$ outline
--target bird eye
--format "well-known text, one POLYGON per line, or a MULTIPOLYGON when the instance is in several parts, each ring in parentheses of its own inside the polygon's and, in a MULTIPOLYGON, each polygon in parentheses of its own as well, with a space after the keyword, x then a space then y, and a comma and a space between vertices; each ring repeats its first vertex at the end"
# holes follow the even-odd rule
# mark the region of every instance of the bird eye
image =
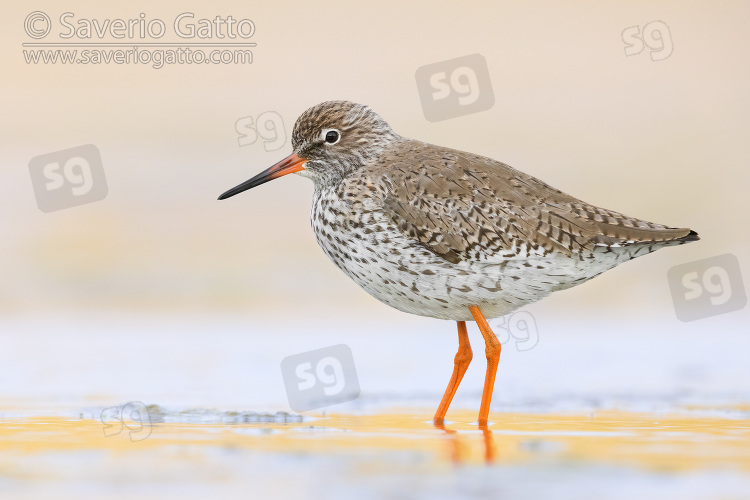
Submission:
POLYGON ((323 130, 323 134, 325 142, 329 144, 333 144, 337 143, 340 139, 340 132, 334 129, 323 130))

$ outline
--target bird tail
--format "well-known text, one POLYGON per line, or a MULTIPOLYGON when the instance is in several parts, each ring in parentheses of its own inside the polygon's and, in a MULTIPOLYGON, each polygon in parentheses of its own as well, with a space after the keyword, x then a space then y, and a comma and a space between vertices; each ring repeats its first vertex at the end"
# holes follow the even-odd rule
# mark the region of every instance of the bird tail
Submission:
POLYGON ((678 245, 700 240, 698 233, 692 229, 686 228, 619 228, 617 236, 604 234, 600 234, 594 237, 592 241, 596 247, 632 247, 630 246, 643 247, 645 246, 652 247, 652 251, 659 247, 666 246, 678 245))
POLYGON ((686 242, 684 243, 701 240, 697 232, 691 229, 687 229, 688 232, 689 233, 674 240, 677 241, 684 242, 686 242))

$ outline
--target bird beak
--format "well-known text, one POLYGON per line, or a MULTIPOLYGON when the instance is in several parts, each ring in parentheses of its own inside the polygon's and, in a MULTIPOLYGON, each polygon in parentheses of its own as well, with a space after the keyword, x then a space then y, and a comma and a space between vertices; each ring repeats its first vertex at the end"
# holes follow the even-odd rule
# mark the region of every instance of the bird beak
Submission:
POLYGON ((265 183, 269 181, 288 174, 304 170, 303 164, 308 160, 299 157, 295 152, 266 170, 260 173, 241 184, 227 191, 219 196, 218 200, 222 200, 230 197, 265 183))

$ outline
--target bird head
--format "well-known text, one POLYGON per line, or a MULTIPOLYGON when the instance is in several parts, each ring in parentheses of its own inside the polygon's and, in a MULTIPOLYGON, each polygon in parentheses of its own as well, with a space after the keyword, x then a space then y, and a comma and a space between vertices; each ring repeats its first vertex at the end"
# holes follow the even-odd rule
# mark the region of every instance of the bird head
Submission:
POLYGON ((221 195, 219 199, 224 199, 279 177, 293 173, 312 179, 317 186, 326 186, 335 185, 352 172, 365 165, 398 137, 384 120, 367 106, 347 101, 327 101, 310 108, 300 115, 293 128, 292 137, 293 153, 268 169, 221 195))

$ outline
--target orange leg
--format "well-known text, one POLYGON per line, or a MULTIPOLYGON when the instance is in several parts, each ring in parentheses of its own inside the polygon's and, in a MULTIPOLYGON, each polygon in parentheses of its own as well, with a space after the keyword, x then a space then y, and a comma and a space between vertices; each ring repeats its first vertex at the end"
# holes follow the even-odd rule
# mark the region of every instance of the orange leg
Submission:
POLYGON ((450 381, 434 417, 435 424, 441 424, 459 385, 471 361, 473 356, 469 341, 466 325, 464 321, 457 321, 458 329, 459 346, 458 351, 454 359, 454 370, 450 381))
POLYGON ((501 345, 494 333, 492 331, 478 306, 470 306, 469 309, 476 322, 485 341, 486 347, 487 368, 480 409, 478 420, 480 426, 487 425, 490 405, 501 349, 501 345))

